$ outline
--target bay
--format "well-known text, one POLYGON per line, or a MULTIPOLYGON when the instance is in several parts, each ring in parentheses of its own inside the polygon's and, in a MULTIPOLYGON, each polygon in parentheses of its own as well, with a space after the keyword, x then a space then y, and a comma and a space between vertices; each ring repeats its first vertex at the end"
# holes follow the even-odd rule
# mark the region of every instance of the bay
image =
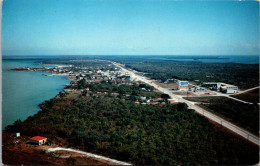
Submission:
POLYGON ((65 77, 53 76, 52 77, 44 76, 45 73, 41 72, 19 71, 10 71, 10 69, 21 67, 51 67, 53 66, 39 65, 36 60, 3 60, 2 63, 2 129, 11 124, 18 119, 25 120, 29 116, 36 114, 40 109, 38 105, 47 100, 54 97, 61 91, 62 91, 66 84, 70 84, 70 80, 65 79, 65 77))

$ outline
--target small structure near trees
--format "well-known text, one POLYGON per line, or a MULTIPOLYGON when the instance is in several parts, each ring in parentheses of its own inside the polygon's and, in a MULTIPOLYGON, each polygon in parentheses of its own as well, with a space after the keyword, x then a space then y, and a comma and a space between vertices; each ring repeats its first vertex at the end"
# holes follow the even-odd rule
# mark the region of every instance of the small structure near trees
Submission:
POLYGON ((46 143, 47 142, 47 138, 46 137, 36 136, 31 138, 30 137, 30 142, 34 144, 41 145, 46 143))
POLYGON ((16 132, 16 134, 15 132, 13 136, 16 137, 20 137, 20 133, 18 132, 16 132))

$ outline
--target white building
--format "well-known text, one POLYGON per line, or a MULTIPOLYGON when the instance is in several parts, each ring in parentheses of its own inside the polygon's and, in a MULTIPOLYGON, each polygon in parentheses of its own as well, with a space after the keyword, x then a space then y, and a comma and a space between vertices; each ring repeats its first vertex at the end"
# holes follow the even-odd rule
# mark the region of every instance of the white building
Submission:
POLYGON ((220 82, 210 82, 206 83, 202 83, 204 84, 201 86, 208 87, 210 89, 219 91, 225 93, 237 93, 238 89, 238 87, 233 85, 228 84, 220 82))
POLYGON ((233 85, 229 85, 228 84, 224 85, 221 85, 220 90, 221 92, 226 93, 237 93, 238 89, 238 87, 233 85))
POLYGON ((20 137, 20 133, 18 132, 16 133, 14 133, 14 137, 20 137))

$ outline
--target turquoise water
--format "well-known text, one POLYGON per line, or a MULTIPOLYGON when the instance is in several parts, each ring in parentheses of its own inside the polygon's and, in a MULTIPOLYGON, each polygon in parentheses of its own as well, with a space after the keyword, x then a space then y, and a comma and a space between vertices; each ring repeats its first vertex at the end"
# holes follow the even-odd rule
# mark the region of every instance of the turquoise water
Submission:
POLYGON ((40 109, 38 106, 40 104, 44 101, 54 97, 63 89, 65 85, 71 82, 64 77, 52 76, 53 77, 44 76, 42 72, 17 71, 9 71, 9 69, 20 67, 50 67, 46 66, 39 65, 33 60, 3 60, 2 63, 2 130, 6 126, 13 123, 17 119, 25 120, 29 116, 36 114, 40 109))

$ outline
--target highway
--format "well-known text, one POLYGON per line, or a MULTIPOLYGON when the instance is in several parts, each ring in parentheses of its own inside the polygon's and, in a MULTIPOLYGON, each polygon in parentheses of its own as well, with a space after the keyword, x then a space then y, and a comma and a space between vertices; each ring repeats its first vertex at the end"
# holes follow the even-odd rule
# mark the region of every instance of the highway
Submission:
MULTIPOLYGON (((207 90, 211 92, 217 94, 215 95, 209 95, 212 96, 221 96, 229 98, 233 100, 235 100, 239 102, 241 102, 245 104, 253 104, 253 103, 241 100, 234 97, 230 96, 231 95, 241 94, 257 88, 258 88, 260 87, 255 87, 250 89, 249 89, 239 93, 233 94, 226 94, 214 91, 212 91, 208 89, 207 90)), ((200 87, 200 86, 189 83, 189 85, 190 85, 198 87, 203 88, 205 87, 200 87)))
POLYGON ((121 69, 123 71, 129 74, 129 75, 137 80, 141 81, 151 86, 153 86, 158 90, 164 93, 169 95, 171 98, 177 102, 182 102, 187 104, 190 109, 194 109, 195 111, 196 112, 212 121, 213 121, 226 128, 237 134, 251 142, 257 145, 260 145, 259 142, 259 137, 241 128, 214 114, 206 110, 199 107, 193 102, 191 102, 171 93, 168 89, 161 87, 157 85, 152 81, 148 79, 145 77, 140 76, 135 73, 135 71, 127 69, 121 64, 115 62, 109 61, 107 62, 109 62, 121 69))

